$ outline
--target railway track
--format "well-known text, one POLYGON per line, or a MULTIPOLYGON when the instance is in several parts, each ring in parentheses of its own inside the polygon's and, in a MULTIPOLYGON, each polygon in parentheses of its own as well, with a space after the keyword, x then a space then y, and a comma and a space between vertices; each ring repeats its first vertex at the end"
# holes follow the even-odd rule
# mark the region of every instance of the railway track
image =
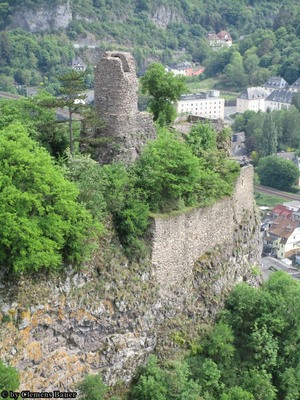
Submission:
POLYGON ((21 98, 24 97, 19 95, 6 92, 0 91, 0 98, 11 99, 12 99, 16 100, 21 98))
POLYGON ((281 191, 271 188, 259 185, 255 185, 254 188, 255 191, 259 193, 276 196, 279 197, 289 200, 295 200, 300 201, 300 195, 293 194, 281 191))

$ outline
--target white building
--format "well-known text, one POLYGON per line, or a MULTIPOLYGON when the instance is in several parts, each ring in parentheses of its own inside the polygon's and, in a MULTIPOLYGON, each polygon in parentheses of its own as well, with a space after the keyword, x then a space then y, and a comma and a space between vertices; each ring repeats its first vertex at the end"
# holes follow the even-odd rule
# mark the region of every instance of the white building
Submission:
POLYGON ((275 90, 271 93, 269 95, 265 100, 265 110, 272 110, 270 111, 276 110, 287 109, 291 106, 292 102, 292 99, 294 95, 294 92, 285 89, 281 89, 279 90, 275 90))
POLYGON ((209 93, 187 94, 181 96, 177 104, 177 110, 178 114, 191 114, 193 115, 211 119, 220 119, 224 120, 224 108, 225 100, 219 97, 220 94, 219 91, 210 91, 209 93))
POLYGON ((232 44, 232 39, 230 34, 226 31, 221 31, 217 34, 213 32, 208 33, 207 38, 209 43, 212 48, 216 50, 220 49, 224 47, 230 47, 232 44))
POLYGON ((238 96, 237 101, 237 106, 236 110, 238 113, 242 113, 248 110, 254 111, 256 112, 261 111, 265 111, 265 100, 269 94, 268 90, 264 88, 260 87, 252 87, 247 89, 238 96))
POLYGON ((263 86, 267 91, 268 89, 269 94, 273 92, 275 90, 288 89, 288 84, 282 77, 278 76, 273 76, 275 77, 270 77, 265 83, 263 86))

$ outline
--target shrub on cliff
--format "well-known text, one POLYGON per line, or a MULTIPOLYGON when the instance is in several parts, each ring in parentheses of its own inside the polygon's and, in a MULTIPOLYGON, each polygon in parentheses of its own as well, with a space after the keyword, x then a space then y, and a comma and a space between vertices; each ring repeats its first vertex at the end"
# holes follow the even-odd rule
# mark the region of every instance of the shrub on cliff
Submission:
POLYGON ((24 127, 19 124, 15 124, 8 127, 0 132, 0 223, 1 227, 0 238, 0 263, 16 272, 27 271, 36 271, 43 268, 52 270, 61 266, 64 259, 74 262, 81 262, 90 247, 85 245, 87 240, 94 233, 91 214, 77 202, 78 191, 75 185, 65 179, 60 168, 56 166, 48 153, 29 137, 24 127))
POLYGON ((14 367, 7 365, 4 364, 3 361, 0 361, 0 392, 7 391, 13 391, 19 388, 20 382, 19 378, 19 374, 17 370, 14 367))
POLYGON ((145 190, 146 196, 152 211, 158 211, 162 212, 180 208, 180 206, 196 204, 197 198, 196 193, 201 177, 201 167, 199 159, 195 156, 187 145, 173 134, 165 130, 161 130, 158 139, 155 141, 148 143, 136 165, 137 186, 145 190))
MULTIPOLYGON (((136 186, 143 189, 151 210, 155 212, 167 212, 173 210, 179 209, 185 206, 190 206, 207 204, 226 195, 231 195, 234 183, 239 171, 239 167, 236 163, 231 161, 221 152, 214 148, 210 152, 203 150, 204 154, 201 157, 195 154, 193 146, 178 135, 171 133, 164 129, 161 129, 157 140, 149 143, 145 148, 135 167, 135 173, 137 177, 136 186)), ((212 140, 214 146, 216 146, 216 141, 212 140)), ((195 148, 199 148, 199 143, 197 143, 195 148)))
POLYGON ((87 374, 81 382, 79 382, 76 386, 80 393, 80 398, 84 400, 103 400, 105 397, 106 399, 105 394, 108 392, 109 388, 104 384, 100 375, 95 375, 87 374))

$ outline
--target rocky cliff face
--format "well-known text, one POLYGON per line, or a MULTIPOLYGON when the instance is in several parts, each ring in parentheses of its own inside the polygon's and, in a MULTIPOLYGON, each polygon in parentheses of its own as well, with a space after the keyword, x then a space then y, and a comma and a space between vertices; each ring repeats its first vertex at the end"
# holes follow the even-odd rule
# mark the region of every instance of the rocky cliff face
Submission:
POLYGON ((160 6, 159 6, 153 11, 149 17, 149 19, 153 22, 159 27, 165 29, 166 29, 169 24, 175 22, 183 22, 183 18, 175 11, 163 5, 162 5, 160 6))
POLYGON ((152 223, 152 259, 135 264, 129 264, 113 234, 101 240, 99 252, 91 263, 78 273, 71 268, 60 277, 40 276, 31 279, 22 277, 16 282, 8 282, 2 276, 0 288, 1 329, 0 358, 16 366, 21 372, 21 390, 71 390, 74 384, 86 373, 102 373, 106 382, 113 384, 120 379, 128 382, 137 366, 145 360, 149 353, 155 350, 162 355, 176 349, 175 332, 185 329, 191 334, 198 323, 212 319, 235 282, 246 281, 252 284, 259 284, 260 278, 255 267, 260 257, 259 222, 253 203, 252 190, 252 167, 243 170, 233 197, 204 210, 195 210, 187 215, 159 218, 152 223), (198 232, 210 232, 212 218, 222 240, 207 246, 205 238, 198 232), (229 223, 230 228, 224 227, 225 219, 234 219, 234 223, 229 223), (233 208, 225 208, 230 204, 233 208))
POLYGON ((68 25, 72 18, 72 14, 69 0, 62 1, 56 1, 47 3, 47 7, 43 6, 39 8, 27 9, 21 9, 17 11, 11 15, 11 22, 8 29, 15 29, 20 28, 30 32, 35 32, 55 30, 61 28, 65 29, 68 25))

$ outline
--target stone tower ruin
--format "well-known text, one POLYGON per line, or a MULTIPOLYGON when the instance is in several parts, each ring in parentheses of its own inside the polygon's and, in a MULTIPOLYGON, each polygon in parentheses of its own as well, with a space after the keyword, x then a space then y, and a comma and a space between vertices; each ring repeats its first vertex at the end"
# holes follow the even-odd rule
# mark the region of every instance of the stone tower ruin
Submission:
POLYGON ((95 69, 95 107, 98 115, 104 121, 105 126, 97 132, 97 138, 104 139, 97 146, 95 153, 100 163, 109 163, 113 161, 122 161, 129 163, 135 160, 138 156, 146 142, 156 137, 155 130, 151 116, 147 113, 142 113, 138 111, 137 102, 138 81, 136 75, 134 60, 131 54, 126 52, 105 52, 97 65, 95 69))

